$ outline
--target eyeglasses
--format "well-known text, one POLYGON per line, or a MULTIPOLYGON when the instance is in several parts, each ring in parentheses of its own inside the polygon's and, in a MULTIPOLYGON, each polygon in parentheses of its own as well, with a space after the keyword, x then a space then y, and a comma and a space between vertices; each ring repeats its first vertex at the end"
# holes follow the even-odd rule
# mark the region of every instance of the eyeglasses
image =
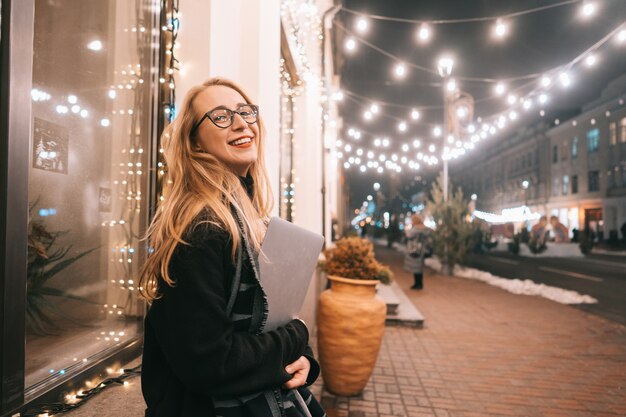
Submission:
POLYGON ((224 106, 219 106, 205 113, 201 119, 196 124, 191 131, 192 136, 197 129, 207 117, 216 126, 220 128, 227 128, 231 126, 233 122, 235 113, 240 115, 246 123, 251 124, 256 123, 258 118, 259 108, 257 105, 249 104, 241 104, 234 110, 229 109, 224 106))

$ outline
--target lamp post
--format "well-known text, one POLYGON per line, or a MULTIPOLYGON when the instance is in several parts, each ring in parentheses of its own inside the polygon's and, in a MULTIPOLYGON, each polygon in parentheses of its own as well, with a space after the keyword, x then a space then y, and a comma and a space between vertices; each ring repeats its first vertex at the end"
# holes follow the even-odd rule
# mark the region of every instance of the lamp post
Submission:
MULTIPOLYGON (((449 133, 449 117, 448 113, 449 111, 450 93, 448 89, 448 85, 454 64, 454 60, 449 57, 441 57, 438 62, 437 67, 439 75, 443 78, 444 109, 443 132, 442 131, 443 142, 442 151, 445 149, 446 143, 449 133)), ((444 183, 443 188, 444 198, 444 202, 448 202, 448 161, 447 163, 448 156, 442 153, 443 175, 443 179, 444 183)))

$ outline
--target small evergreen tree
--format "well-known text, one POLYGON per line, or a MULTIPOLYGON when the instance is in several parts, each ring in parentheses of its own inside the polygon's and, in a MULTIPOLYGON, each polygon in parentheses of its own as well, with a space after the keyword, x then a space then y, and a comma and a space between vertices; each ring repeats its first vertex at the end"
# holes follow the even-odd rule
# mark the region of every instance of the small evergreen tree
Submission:
POLYGON ((433 251, 441 261, 443 274, 451 275, 455 264, 462 264, 470 247, 472 238, 472 227, 466 218, 469 214, 467 201, 463 198, 463 191, 459 188, 455 192, 451 192, 447 202, 444 201, 443 180, 441 174, 432 186, 430 199, 427 203, 429 212, 433 217, 436 224, 436 228, 433 233, 433 251))

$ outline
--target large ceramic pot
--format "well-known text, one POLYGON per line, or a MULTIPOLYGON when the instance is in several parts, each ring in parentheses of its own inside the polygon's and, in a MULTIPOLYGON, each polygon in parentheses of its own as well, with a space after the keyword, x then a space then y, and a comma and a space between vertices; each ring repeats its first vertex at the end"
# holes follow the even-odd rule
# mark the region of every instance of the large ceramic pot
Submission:
POLYGON ((386 314, 386 303, 376 296, 377 280, 359 280, 331 276, 327 277, 332 283, 331 288, 321 293, 318 314, 318 344, 320 361, 325 388, 334 395, 347 396, 357 395, 362 392, 370 377, 375 365, 383 337, 386 314))

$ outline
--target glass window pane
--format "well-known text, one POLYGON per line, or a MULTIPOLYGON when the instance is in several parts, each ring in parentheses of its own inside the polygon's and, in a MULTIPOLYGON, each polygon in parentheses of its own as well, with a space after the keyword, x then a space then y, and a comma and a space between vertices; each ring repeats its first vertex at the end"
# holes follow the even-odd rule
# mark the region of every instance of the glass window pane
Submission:
POLYGON ((148 155, 151 125, 151 99, 150 76, 152 49, 152 13, 159 11, 153 0, 98 0, 80 1, 57 0, 53 1, 36 1, 33 73, 33 134, 29 178, 29 239, 26 346, 26 388, 30 387, 85 366, 98 355, 111 350, 140 334, 145 307, 137 292, 137 272, 144 256, 140 239, 146 227, 148 205, 148 155))

